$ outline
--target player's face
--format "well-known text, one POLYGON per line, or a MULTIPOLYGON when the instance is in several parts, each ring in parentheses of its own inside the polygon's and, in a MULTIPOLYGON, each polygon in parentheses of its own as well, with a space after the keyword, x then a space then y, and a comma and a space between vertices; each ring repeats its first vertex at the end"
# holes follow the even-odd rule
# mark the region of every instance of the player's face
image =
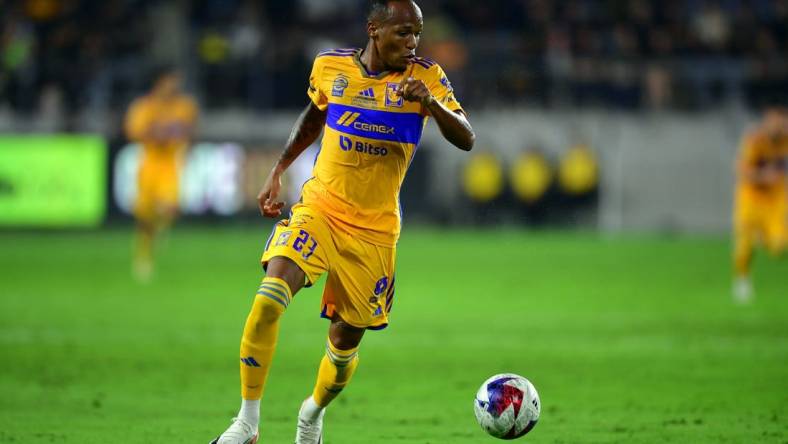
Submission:
POLYGON ((169 73, 161 77, 158 81, 156 87, 156 91, 162 96, 173 96, 179 93, 181 88, 181 78, 179 74, 172 72, 174 73, 169 73))
POLYGON ((786 113, 781 109, 769 109, 765 114, 763 120, 763 127, 774 143, 782 143, 788 136, 788 113, 786 113))
POLYGON ((415 55, 415 51, 418 45, 423 26, 421 11, 415 3, 398 1, 389 3, 391 14, 389 19, 372 27, 375 31, 373 35, 378 53, 387 69, 398 71, 404 71, 408 66, 411 60, 415 55))
POLYGON ((788 139, 788 111, 781 109, 780 114, 780 120, 779 131, 781 139, 788 139))

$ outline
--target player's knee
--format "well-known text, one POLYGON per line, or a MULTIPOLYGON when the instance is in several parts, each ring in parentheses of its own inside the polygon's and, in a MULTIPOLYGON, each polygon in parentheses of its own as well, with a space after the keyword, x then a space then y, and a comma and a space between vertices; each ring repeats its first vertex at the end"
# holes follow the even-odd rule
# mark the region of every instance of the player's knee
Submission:
POLYGON ((354 347, 340 348, 333 344, 330 337, 326 347, 326 355, 329 361, 337 368, 341 370, 349 367, 357 365, 358 357, 358 346, 354 347))
POLYGON ((306 277, 304 272, 292 259, 282 256, 277 256, 270 259, 266 267, 266 276, 279 279, 286 282, 293 295, 297 292, 304 286, 306 277))
POLYGON ((138 217, 136 223, 137 229, 141 232, 147 234, 151 234, 155 232, 155 224, 153 223, 151 218, 143 217, 138 217))
POLYGON ((777 258, 781 258, 785 256, 786 244, 788 244, 784 241, 774 242, 770 247, 770 251, 773 256, 777 258))
POLYGON ((329 329, 329 342, 332 347, 339 350, 351 350, 358 347, 365 331, 365 329, 353 326, 340 319, 334 319, 329 329))
POLYGON ((270 323, 277 321, 290 303, 292 298, 292 294, 286 281, 276 278, 267 276, 263 280, 258 289, 250 318, 254 322, 270 323))
POLYGON ((771 233, 765 237, 764 242, 766 248, 771 256, 776 257, 781 257, 786 248, 788 241, 788 237, 787 237, 781 233, 771 233))

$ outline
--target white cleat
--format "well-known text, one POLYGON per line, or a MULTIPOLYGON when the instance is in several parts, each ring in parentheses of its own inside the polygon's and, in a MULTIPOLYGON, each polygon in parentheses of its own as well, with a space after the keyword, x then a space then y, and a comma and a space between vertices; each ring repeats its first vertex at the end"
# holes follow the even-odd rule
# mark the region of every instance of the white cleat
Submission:
POLYGON ((299 413, 296 436, 295 440, 295 444, 323 444, 322 436, 323 418, 326 409, 321 409, 319 413, 315 419, 311 419, 309 415, 308 416, 305 409, 308 399, 302 403, 299 413))
POLYGON ((229 428, 217 438, 210 442, 210 444, 255 444, 258 440, 258 436, 257 427, 251 425, 239 418, 233 418, 233 422, 229 428))
POLYGON ((747 304, 751 302, 753 298, 754 294, 752 283, 748 277, 737 277, 733 284, 733 297, 734 301, 740 304, 747 304))
POLYGON ((144 284, 148 284, 152 281, 153 275, 153 266, 152 262, 145 260, 135 260, 132 272, 135 279, 140 283, 144 284))

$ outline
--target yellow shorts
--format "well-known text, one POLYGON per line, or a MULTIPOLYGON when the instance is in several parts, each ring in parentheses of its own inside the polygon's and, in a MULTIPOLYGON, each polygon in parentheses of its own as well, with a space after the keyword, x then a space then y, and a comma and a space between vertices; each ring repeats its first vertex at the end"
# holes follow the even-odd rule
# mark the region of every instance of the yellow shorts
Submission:
POLYGON ((734 224, 737 238, 740 242, 753 243, 763 243, 766 247, 775 252, 783 249, 788 241, 788 199, 785 193, 781 192, 764 194, 745 188, 737 190, 737 198, 734 216, 734 224))
POLYGON ((143 161, 138 174, 138 194, 134 211, 136 218, 147 221, 153 221, 177 208, 179 199, 179 178, 177 162, 143 161))
POLYGON ((396 249, 372 244, 359 239, 333 225, 318 211, 303 204, 293 206, 289 220, 277 222, 268 240, 261 260, 264 268, 273 257, 283 256, 292 260, 305 272, 308 287, 318 280, 323 273, 328 272, 322 299, 321 316, 330 319, 336 314, 349 324, 360 328, 381 329, 388 325, 388 316, 392 306, 394 294, 394 274, 396 249))

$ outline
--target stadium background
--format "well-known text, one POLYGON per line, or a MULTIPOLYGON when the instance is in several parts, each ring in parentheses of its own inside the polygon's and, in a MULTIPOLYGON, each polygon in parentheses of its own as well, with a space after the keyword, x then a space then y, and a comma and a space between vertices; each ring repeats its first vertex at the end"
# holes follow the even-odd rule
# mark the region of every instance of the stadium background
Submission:
MULTIPOLYGON (((734 179, 733 163, 741 134, 757 119, 761 106, 788 98, 788 1, 585 1, 504 0, 488 1, 424 1, 425 31, 418 53, 442 64, 475 128, 478 142, 470 155, 452 149, 430 124, 402 191, 405 222, 398 271, 398 301, 391 329, 366 339, 360 373, 331 415, 327 436, 331 442, 485 442, 473 421, 469 403, 477 385, 494 372, 513 371, 530 377, 543 393, 544 420, 527 439, 538 442, 786 442, 788 281, 785 262, 756 257, 757 301, 750 307, 734 307, 730 300, 729 230, 734 179)), ((102 442, 122 428, 124 442, 205 442, 223 428, 236 406, 235 352, 250 293, 260 274, 256 262, 272 223, 256 216, 254 197, 304 103, 309 64, 319 49, 363 45, 363 2, 355 0, 245 1, 114 1, 0 0, 0 338, 0 442, 102 442), (152 70, 163 63, 180 66, 201 107, 200 121, 183 184, 183 217, 161 250, 161 267, 151 285, 139 285, 130 276, 132 224, 127 212, 134 195, 135 148, 123 138, 121 124, 130 100, 146 91, 152 70)), ((298 404, 312 382, 326 326, 315 319, 316 291, 288 313, 263 415, 263 427, 273 443, 289 440, 298 404)), ((312 162, 306 152, 287 183, 291 203, 312 162)))

